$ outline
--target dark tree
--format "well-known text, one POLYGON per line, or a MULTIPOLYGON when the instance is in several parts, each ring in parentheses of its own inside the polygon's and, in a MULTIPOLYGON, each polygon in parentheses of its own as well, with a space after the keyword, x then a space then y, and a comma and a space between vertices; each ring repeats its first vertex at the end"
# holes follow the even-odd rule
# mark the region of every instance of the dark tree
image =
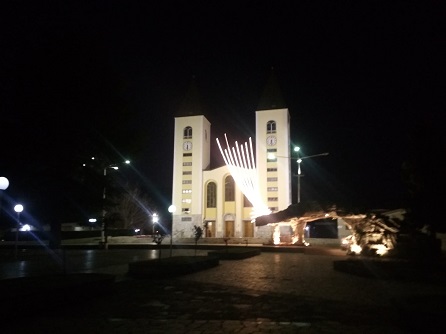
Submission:
MULTIPOLYGON (((199 240, 202 236, 203 232, 203 229, 199 226, 194 225, 194 235, 195 241, 195 245, 196 247, 199 240)), ((195 251, 196 253, 196 248, 195 251)))
POLYGON ((87 156, 101 154, 112 162, 122 159, 121 155, 134 156, 139 149, 138 135, 134 129, 135 118, 127 102, 125 81, 110 64, 108 48, 100 29, 80 29, 69 24, 70 20, 61 12, 55 22, 49 14, 45 19, 24 8, 23 15, 15 24, 22 27, 5 46, 5 53, 10 55, 9 62, 2 62, 9 70, 3 73, 0 86, 7 88, 5 94, 7 109, 2 109, 2 128, 1 141, 15 147, 0 161, 0 167, 10 179, 11 184, 10 195, 26 203, 26 212, 34 217, 36 222, 53 223, 81 221, 89 216, 101 199, 101 186, 94 187, 95 183, 83 183, 79 169, 87 156), (32 25, 33 30, 25 30, 32 25))
POLYGON ((202 236, 203 232, 203 229, 199 226, 194 225, 194 235, 196 245, 197 243, 202 236))
POLYGON ((414 131, 409 144, 410 149, 410 153, 407 160, 403 163, 403 180, 407 188, 407 228, 412 229, 417 229, 426 228, 434 239, 437 232, 446 232, 446 222, 442 210, 444 206, 444 189, 446 189, 446 179, 444 175, 446 168, 446 153, 445 137, 434 124, 430 123, 423 123, 414 131))

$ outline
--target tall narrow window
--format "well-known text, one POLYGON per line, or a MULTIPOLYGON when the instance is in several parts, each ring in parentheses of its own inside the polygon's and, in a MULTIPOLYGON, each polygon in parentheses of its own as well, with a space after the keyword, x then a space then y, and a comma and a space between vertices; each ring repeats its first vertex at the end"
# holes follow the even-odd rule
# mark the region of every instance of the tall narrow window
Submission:
POLYGON ((225 179, 225 201, 234 201, 235 199, 235 185, 234 180, 232 176, 227 176, 225 179))
POLYGON ((206 192, 207 200, 207 208, 215 208, 216 206, 216 190, 217 188, 216 183, 212 182, 209 182, 207 186, 207 194, 206 192))
POLYGON ((192 138, 192 127, 189 126, 184 128, 183 135, 184 139, 188 139, 192 138))
POLYGON ((276 122, 271 120, 267 122, 267 133, 276 133, 276 122))

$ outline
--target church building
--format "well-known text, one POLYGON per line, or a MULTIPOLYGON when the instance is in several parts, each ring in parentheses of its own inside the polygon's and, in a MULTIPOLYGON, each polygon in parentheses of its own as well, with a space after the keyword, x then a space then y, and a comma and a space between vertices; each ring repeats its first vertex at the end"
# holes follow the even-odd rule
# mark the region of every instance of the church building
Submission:
MULTIPOLYGON (((234 179, 227 165, 210 170, 212 156, 221 152, 211 152, 211 136, 211 121, 206 118, 198 105, 193 103, 197 93, 196 88, 192 87, 181 113, 175 117, 174 134, 172 208, 172 229, 173 239, 190 238, 194 236, 194 226, 199 226, 203 228, 205 238, 222 238, 239 239, 247 241, 254 240, 265 243, 271 240, 274 230, 273 226, 254 226, 252 214, 253 206, 234 179)), ((290 117, 289 112, 282 99, 274 73, 272 73, 255 112, 255 138, 251 138, 256 171, 255 181, 258 186, 258 194, 271 213, 286 209, 292 202, 290 144, 290 117)), ((219 138, 223 143, 225 138, 219 138)))

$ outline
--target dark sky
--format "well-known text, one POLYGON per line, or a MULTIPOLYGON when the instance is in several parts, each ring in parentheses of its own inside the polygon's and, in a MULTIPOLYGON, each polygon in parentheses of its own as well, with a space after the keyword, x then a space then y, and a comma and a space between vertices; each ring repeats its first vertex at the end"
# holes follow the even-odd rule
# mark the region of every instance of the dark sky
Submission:
MULTIPOLYGON (((305 156, 329 151, 329 156, 306 160, 303 166, 302 197, 348 203, 359 203, 374 208, 400 206, 402 197, 401 164, 411 154, 414 129, 427 128, 427 134, 442 133, 444 126, 445 31, 444 27, 445 5, 440 1, 202 1, 7 1, 1 5, 0 99, 2 156, 0 162, 0 175, 10 179, 9 197, 30 202, 62 189, 50 186, 101 148, 100 142, 115 154, 116 159, 127 157, 132 160, 133 176, 160 205, 168 207, 171 196, 172 152, 174 117, 194 75, 215 137, 228 133, 231 138, 243 141, 254 135, 255 113, 263 89, 273 66, 290 112, 292 141, 301 146, 305 156)), ((215 165, 220 164, 219 152, 215 152, 215 165)))

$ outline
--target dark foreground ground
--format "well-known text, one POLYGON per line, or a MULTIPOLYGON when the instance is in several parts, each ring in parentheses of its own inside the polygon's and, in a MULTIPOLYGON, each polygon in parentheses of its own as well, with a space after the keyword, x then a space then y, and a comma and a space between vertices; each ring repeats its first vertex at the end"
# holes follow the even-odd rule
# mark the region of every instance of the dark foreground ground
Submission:
MULTIPOLYGON (((159 249, 117 249, 102 250, 82 249, 52 250, 38 249, 20 250, 16 258, 10 249, 1 249, 0 284, 2 313, 0 327, 0 333, 14 333, 443 333, 446 310, 446 284, 440 272, 419 273, 411 280, 409 271, 403 277, 384 275, 382 270, 367 259, 354 258, 377 275, 362 275, 337 269, 335 263, 352 259, 338 249, 310 247, 302 251, 262 251, 259 255, 240 260, 221 260, 216 267, 173 278, 155 279, 149 278, 137 279, 128 275, 129 263, 159 257, 159 249), (57 289, 61 277, 72 277, 74 282, 66 283, 68 288, 57 289), (48 284, 53 278, 55 283, 49 289, 48 284)), ((175 249, 172 256, 207 256, 209 250, 175 249)), ((170 250, 163 249, 160 257, 170 257, 170 250)))

